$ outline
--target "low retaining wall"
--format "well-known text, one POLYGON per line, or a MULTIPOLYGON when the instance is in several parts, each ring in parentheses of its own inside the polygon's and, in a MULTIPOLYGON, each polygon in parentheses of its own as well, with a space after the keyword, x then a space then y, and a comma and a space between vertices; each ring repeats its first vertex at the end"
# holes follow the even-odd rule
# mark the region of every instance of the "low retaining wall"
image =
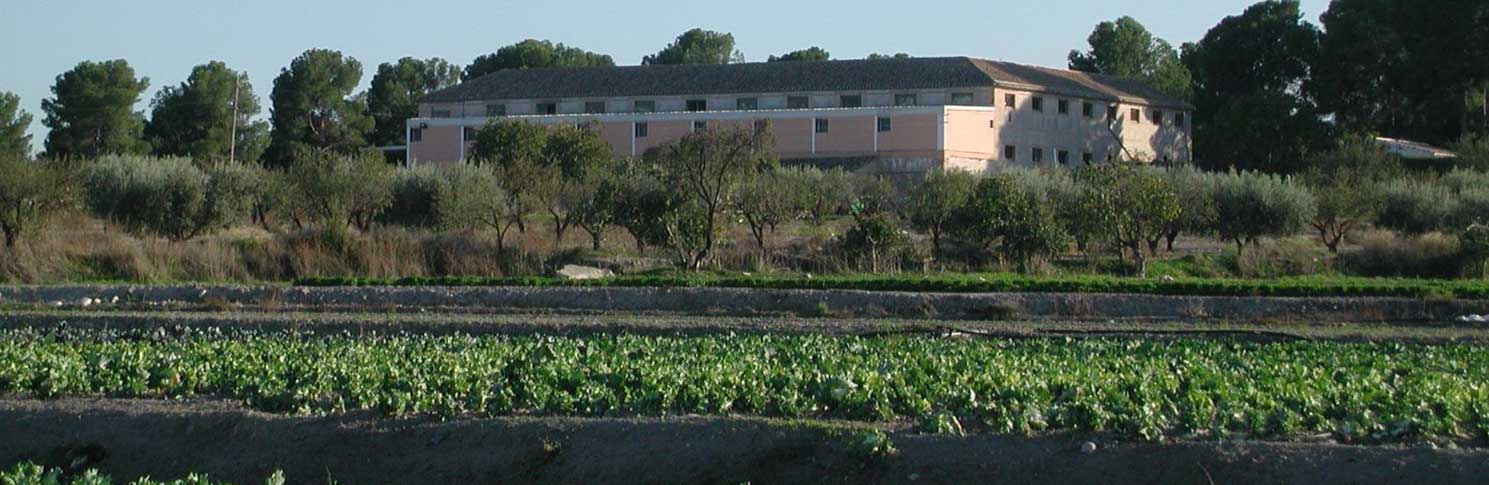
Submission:
POLYGON ((237 305, 298 310, 408 307, 464 310, 543 309, 603 312, 671 312, 748 315, 788 313, 811 316, 940 318, 945 319, 1007 319, 1020 318, 1217 320, 1362 322, 1371 321, 1452 321, 1461 315, 1489 313, 1489 301, 1409 298, 1239 297, 1066 293, 939 293, 715 288, 549 287, 344 287, 71 285, 67 286, 0 286, 0 305, 43 305, 77 307, 88 299, 99 305, 237 305))

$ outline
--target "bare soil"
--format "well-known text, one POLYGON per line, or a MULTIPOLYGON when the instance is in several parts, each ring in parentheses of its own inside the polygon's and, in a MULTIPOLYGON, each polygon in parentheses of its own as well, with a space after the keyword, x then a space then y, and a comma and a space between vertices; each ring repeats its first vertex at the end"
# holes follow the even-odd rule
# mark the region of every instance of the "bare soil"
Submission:
POLYGON ((487 483, 963 483, 974 482, 1027 483, 1480 483, 1489 473, 1489 451, 1481 449, 1437 449, 1425 446, 1355 446, 1321 443, 1220 442, 1122 443, 1103 435, 1063 434, 1034 437, 987 435, 956 437, 892 432, 896 455, 869 458, 850 447, 851 437, 864 425, 723 417, 681 417, 657 419, 592 418, 392 419, 364 413, 311 417, 291 417, 252 412, 225 400, 175 401, 87 399, 38 400, 0 398, 0 464, 28 460, 53 466, 100 469, 118 479, 179 477, 194 471, 238 483, 256 483, 276 469, 283 469, 291 483, 325 483, 327 478, 348 484, 487 483), (1099 444, 1094 453, 1083 453, 1080 446, 1088 441, 1099 444))

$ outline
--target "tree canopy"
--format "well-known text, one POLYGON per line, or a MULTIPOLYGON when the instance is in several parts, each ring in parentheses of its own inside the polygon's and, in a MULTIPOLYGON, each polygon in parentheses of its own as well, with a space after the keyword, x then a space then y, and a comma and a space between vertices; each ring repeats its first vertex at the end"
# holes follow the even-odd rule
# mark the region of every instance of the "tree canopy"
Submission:
POLYGON ((868 60, 888 60, 893 59, 897 60, 902 59, 909 59, 913 57, 906 53, 901 52, 901 53, 888 54, 874 53, 869 54, 866 58, 868 60))
POLYGON ((461 76, 461 80, 470 80, 499 70, 512 69, 553 67, 607 67, 616 65, 609 55, 601 54, 545 40, 527 39, 520 42, 500 48, 497 52, 479 56, 466 66, 461 76))
POLYGON ((259 101, 246 74, 232 70, 219 60, 195 66, 186 81, 177 86, 165 86, 152 101, 152 115, 145 128, 146 137, 152 144, 157 155, 172 156, 188 156, 200 159, 227 160, 231 154, 235 160, 254 162, 265 148, 266 131, 251 119, 260 112, 259 101))
POLYGON ((1068 57, 1070 69, 1143 80, 1164 93, 1185 99, 1190 97, 1192 80, 1188 70, 1181 61, 1177 50, 1165 40, 1155 37, 1140 23, 1131 17, 1125 16, 1113 21, 1099 23, 1087 39, 1091 49, 1085 52, 1071 51, 1068 57))
POLYGON ((42 109, 45 114, 43 122, 50 130, 45 142, 46 157, 66 157, 70 156, 93 157, 105 154, 148 152, 149 146, 142 138, 144 115, 132 109, 149 85, 149 78, 136 78, 133 68, 123 59, 98 62, 84 61, 72 69, 57 76, 52 88, 53 97, 42 101, 42 109))
POLYGON ((0 92, 0 159, 7 157, 24 158, 29 156, 31 152, 31 135, 25 133, 33 119, 31 115, 20 108, 20 99, 18 95, 8 92, 0 92))
POLYGON ((797 61, 823 61, 830 60, 831 56, 829 52, 819 47, 814 46, 809 48, 792 51, 779 56, 771 55, 766 62, 797 61))
POLYGON ((677 64, 724 64, 744 62, 743 54, 735 49, 735 40, 732 34, 695 28, 680 35, 671 43, 657 53, 643 57, 642 65, 677 64))
POLYGON ((344 152, 361 149, 367 145, 366 138, 374 123, 366 113, 365 103, 349 97, 360 81, 363 66, 355 58, 345 57, 338 51, 312 48, 292 61, 289 67, 283 69, 275 80, 271 98, 273 106, 271 115, 272 135, 266 162, 278 166, 287 165, 299 148, 331 149, 344 152))
POLYGON ((380 64, 372 80, 367 96, 367 107, 375 125, 370 141, 374 145, 402 145, 405 141, 405 121, 418 115, 417 99, 421 96, 460 83, 460 69, 441 58, 419 59, 404 57, 393 63, 380 64))

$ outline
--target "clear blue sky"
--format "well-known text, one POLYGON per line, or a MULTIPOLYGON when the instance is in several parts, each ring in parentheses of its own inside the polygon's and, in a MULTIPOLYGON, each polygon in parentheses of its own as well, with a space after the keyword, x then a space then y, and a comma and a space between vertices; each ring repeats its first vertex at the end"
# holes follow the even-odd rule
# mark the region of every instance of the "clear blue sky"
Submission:
MULTIPOLYGON (((80 61, 124 58, 152 84, 136 108, 145 111, 158 88, 182 82, 193 66, 215 59, 248 73, 267 115, 272 78, 300 52, 314 47, 338 49, 364 63, 363 90, 378 65, 404 56, 441 57, 462 66, 478 55, 526 38, 547 39, 611 55, 619 65, 638 64, 642 56, 654 52, 691 27, 731 32, 748 61, 814 45, 827 49, 836 58, 859 58, 871 52, 906 52, 916 56, 965 55, 1060 67, 1071 49, 1084 49, 1086 37, 1097 22, 1129 14, 1175 45, 1196 39, 1225 16, 1239 13, 1254 0, 1072 0, 994 1, 778 0, 730 1, 574 0, 568 2, 451 0, 419 2, 379 0, 0 0, 0 90, 20 94, 24 109, 35 116, 33 146, 40 152, 45 135, 40 107, 55 77, 80 61)), ((1307 18, 1314 23, 1327 6, 1327 0, 1302 0, 1307 18)))

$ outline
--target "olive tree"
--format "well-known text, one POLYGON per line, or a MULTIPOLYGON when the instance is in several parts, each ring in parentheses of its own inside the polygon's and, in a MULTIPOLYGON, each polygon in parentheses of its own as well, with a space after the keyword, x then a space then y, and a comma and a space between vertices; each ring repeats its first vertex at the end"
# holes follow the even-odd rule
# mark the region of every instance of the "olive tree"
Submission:
POLYGON ((930 172, 914 187, 910 191, 905 210, 906 217, 915 230, 924 231, 930 235, 934 254, 938 255, 942 254, 942 235, 953 221, 956 211, 966 204, 977 185, 977 178, 969 172, 961 171, 943 171, 938 170, 930 172))
POLYGON ((489 166, 461 165, 448 168, 444 171, 445 183, 436 196, 434 205, 442 228, 449 229, 472 229, 486 226, 497 233, 497 251, 504 251, 506 235, 520 217, 520 207, 514 206, 502 187, 497 168, 489 166))
POLYGON ((1216 188, 1217 232, 1221 237, 1235 242, 1239 254, 1247 243, 1254 243, 1262 236, 1281 237, 1297 234, 1313 217, 1316 209, 1314 197, 1297 181, 1288 177, 1247 171, 1233 172, 1218 177, 1216 188))
POLYGON ((1055 220, 1052 210, 1047 206, 1039 203, 1008 174, 1000 174, 979 180, 968 203, 956 212, 951 232, 954 237, 985 250, 996 250, 1001 259, 1017 261, 1024 272, 1030 270, 1036 262, 1065 248, 1069 238, 1055 220))
POLYGON ((766 239, 767 233, 774 233, 779 225, 795 217, 799 210, 794 194, 796 189, 788 182, 789 170, 775 169, 763 173, 743 188, 735 199, 735 207, 749 228, 763 259, 769 253, 766 239))
POLYGON ((1175 240, 1182 234, 1198 235, 1212 233, 1218 218, 1215 197, 1215 176, 1189 165, 1181 165, 1164 170, 1164 174, 1176 194, 1181 211, 1178 217, 1171 222, 1163 235, 1167 251, 1173 252, 1175 240))
POLYGON ((98 216, 117 223, 132 233, 156 235, 174 241, 182 241, 241 222, 246 218, 261 187, 263 175, 257 167, 234 163, 223 163, 200 167, 187 158, 162 158, 131 156, 108 156, 82 168, 83 183, 89 206, 98 216))
POLYGON ((1380 192, 1375 188, 1381 182, 1399 177, 1404 172, 1399 161, 1370 137, 1354 136, 1344 138, 1338 147, 1314 158, 1301 177, 1315 196, 1317 208, 1310 224, 1318 234, 1321 242, 1333 253, 1338 253, 1340 243, 1352 230, 1373 220, 1381 208, 1380 192))
POLYGON ((67 171, 53 162, 28 161, 14 155, 0 155, 0 191, 0 230, 7 248, 14 247, 22 236, 33 233, 45 225, 51 216, 70 207, 74 199, 67 171))
POLYGON ((582 127, 560 126, 548 130, 543 146, 541 160, 544 166, 535 168, 547 174, 535 184, 537 198, 552 218, 555 235, 555 246, 560 245, 567 230, 577 222, 575 208, 585 200, 596 182, 594 173, 608 169, 613 162, 612 148, 599 136, 597 130, 582 127))
POLYGON ((393 181, 395 169, 387 163, 381 153, 369 150, 351 154, 345 154, 326 149, 297 149, 293 162, 287 171, 288 193, 287 203, 299 213, 333 231, 339 231, 351 226, 363 231, 369 230, 373 222, 393 201, 393 181))
POLYGON ((1148 242, 1151 248, 1170 228, 1181 212, 1178 197, 1168 180, 1155 171, 1130 163, 1116 163, 1081 169, 1078 177, 1087 187, 1080 203, 1091 218, 1087 223, 1102 228, 1105 238, 1113 242, 1130 261, 1137 275, 1146 276, 1146 257, 1143 245, 1148 242))
POLYGON ((775 165, 777 161, 771 150, 773 143, 769 129, 735 128, 712 128, 696 131, 671 144, 661 147, 654 155, 666 186, 679 192, 681 199, 663 219, 667 234, 667 244, 674 252, 679 262, 694 270, 700 269, 709 260, 722 224, 721 215, 741 188, 746 186, 763 170, 775 165))

